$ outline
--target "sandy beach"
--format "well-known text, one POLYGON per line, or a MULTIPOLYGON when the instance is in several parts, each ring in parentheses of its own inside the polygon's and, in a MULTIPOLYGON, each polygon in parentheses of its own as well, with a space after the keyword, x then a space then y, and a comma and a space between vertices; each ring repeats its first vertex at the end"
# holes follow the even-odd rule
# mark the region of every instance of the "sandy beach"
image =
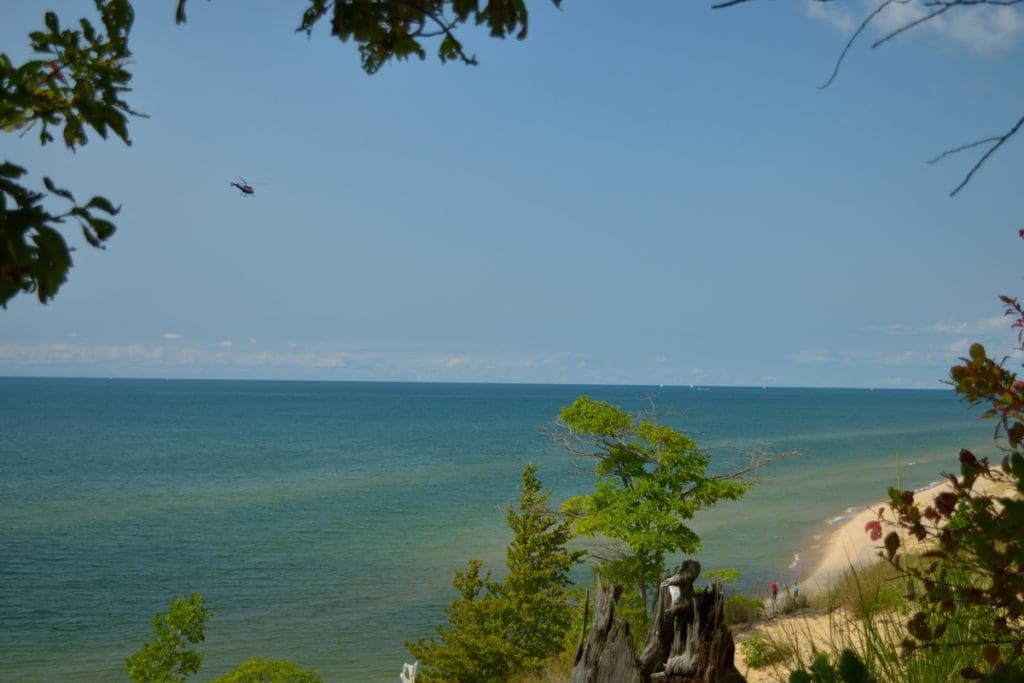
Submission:
MULTIPOLYGON (((826 591, 835 584, 852 568, 862 567, 876 560, 882 547, 881 541, 872 541, 864 528, 867 523, 877 518, 878 509, 885 508, 888 519, 893 518, 887 501, 880 501, 851 511, 841 519, 833 518, 835 528, 824 540, 824 546, 814 568, 804 579, 799 589, 807 596, 826 591)), ((779 615, 746 629, 736 631, 737 644, 757 632, 774 642, 788 643, 798 648, 805 662, 813 658, 812 650, 829 651, 832 642, 855 638, 858 628, 856 620, 818 610, 810 609, 787 615, 779 615)), ((750 683, 765 683, 785 680, 788 672, 785 667, 756 670, 748 668, 742 650, 738 648, 736 655, 737 666, 750 683)), ((949 480, 943 480, 915 491, 915 500, 921 508, 931 502, 938 493, 952 488, 949 480)), ((989 493, 996 485, 980 479, 974 489, 989 493)), ((913 539, 903 537, 904 544, 913 546, 913 539)), ((883 535, 890 531, 883 526, 883 535)))
MULTIPOLYGON (((816 594, 826 590, 843 576, 849 569, 863 566, 877 559, 882 546, 881 541, 872 541, 865 529, 867 523, 877 518, 879 509, 885 509, 888 519, 892 518, 888 501, 879 501, 850 512, 847 518, 836 522, 837 526, 826 539, 820 556, 812 571, 805 577, 801 589, 806 591, 808 595, 816 594)), ((921 505, 932 501, 937 493, 952 489, 949 480, 943 480, 915 491, 915 499, 921 505)))
MULTIPOLYGON (((825 541, 824 547, 813 569, 804 579, 801 590, 806 590, 808 595, 819 593, 832 585, 850 569, 863 566, 877 559, 882 546, 881 540, 872 541, 864 528, 867 523, 877 518, 879 509, 885 509, 887 519, 893 519, 888 501, 879 501, 856 510, 852 510, 848 518, 841 520, 825 541)), ((953 490, 949 480, 944 479, 915 490, 915 500, 920 508, 930 504, 940 492, 953 490)), ((975 491, 989 492, 997 486, 988 480, 979 479, 975 485, 975 491)), ((915 540, 903 537, 904 545, 914 545, 915 540)), ((891 530, 883 526, 883 536, 891 530)))

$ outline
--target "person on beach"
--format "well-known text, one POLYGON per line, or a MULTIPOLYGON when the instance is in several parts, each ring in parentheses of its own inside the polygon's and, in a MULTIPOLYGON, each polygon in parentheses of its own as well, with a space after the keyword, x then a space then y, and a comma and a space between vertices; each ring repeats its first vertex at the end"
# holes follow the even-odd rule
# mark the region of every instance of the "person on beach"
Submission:
POLYGON ((777 582, 773 581, 771 585, 772 600, 775 602, 777 598, 779 587, 777 582))
POLYGON ((798 597, 798 584, 794 582, 792 592, 793 593, 793 597, 796 598, 798 597))

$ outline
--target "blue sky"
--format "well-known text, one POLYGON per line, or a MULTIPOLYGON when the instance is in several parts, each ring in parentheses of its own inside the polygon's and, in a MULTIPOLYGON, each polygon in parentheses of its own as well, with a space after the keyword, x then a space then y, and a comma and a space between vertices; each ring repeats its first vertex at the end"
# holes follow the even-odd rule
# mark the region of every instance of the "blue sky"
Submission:
MULTIPOLYGON (((471 28, 461 35, 480 66, 413 61, 390 64, 370 78, 360 70, 357 50, 319 30, 310 38, 294 33, 303 2, 190 2, 188 25, 173 25, 174 2, 136 2, 132 106, 150 117, 131 121, 133 147, 95 138, 77 153, 7 134, 0 136, 0 155, 83 195, 104 194, 124 207, 107 250, 92 250, 74 233, 75 266, 57 298, 46 307, 23 295, 0 312, 0 375, 400 380, 879 387, 936 387, 974 339, 1006 352, 1014 342, 996 297, 1021 291, 1021 136, 1011 140, 955 199, 947 196, 975 159, 969 154, 926 165, 941 150, 1007 130, 1024 111, 1024 92, 1015 86, 1024 67, 1024 14, 1012 8, 964 11, 871 51, 866 40, 852 50, 832 87, 817 90, 869 3, 754 3, 719 12, 700 0, 635 3, 565 0, 562 11, 533 1, 528 40, 496 41, 471 28), (227 183, 241 176, 253 183, 257 194, 245 199, 227 183)), ((39 3, 21 2, 5 7, 0 50, 24 58, 27 32, 42 24, 39 3)), ((64 20, 89 12, 90 2, 61 3, 64 20)), ((904 18, 884 15, 880 30, 904 18)))

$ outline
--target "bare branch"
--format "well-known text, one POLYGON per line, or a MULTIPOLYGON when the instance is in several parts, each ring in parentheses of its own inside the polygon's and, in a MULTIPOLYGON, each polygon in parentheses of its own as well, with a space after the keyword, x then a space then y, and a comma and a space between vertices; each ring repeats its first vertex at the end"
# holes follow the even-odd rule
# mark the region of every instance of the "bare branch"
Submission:
POLYGON ((823 84, 818 86, 819 89, 827 88, 837 77, 840 67, 847 54, 858 37, 868 26, 878 14, 880 14, 885 8, 897 0, 885 0, 873 11, 865 18, 848 40, 842 51, 834 64, 833 72, 827 80, 823 84))
POLYGON ((758 470, 770 463, 786 458, 795 457, 801 454, 797 451, 789 451, 781 453, 770 454, 764 449, 754 452, 748 453, 748 460, 745 465, 734 470, 711 477, 714 480, 720 481, 737 480, 742 479, 751 472, 758 470))
POLYGON ((992 137, 988 138, 964 145, 959 148, 948 150, 928 163, 933 163, 941 159, 945 156, 990 142, 994 143, 978 160, 972 167, 961 182, 954 190, 950 192, 950 197, 954 196, 962 189, 966 186, 973 176, 996 150, 1000 147, 1011 137, 1016 134, 1024 123, 1024 116, 1022 116, 1010 130, 1002 136, 992 137))
POLYGON ((954 148, 946 150, 936 157, 927 161, 928 164, 934 164, 946 157, 984 144, 997 141, 1001 139, 999 136, 986 138, 954 148))
MULTIPOLYGON (((893 38, 915 27, 944 13, 953 7, 961 3, 957 2, 952 2, 948 4, 942 4, 940 8, 924 16, 909 22, 891 32, 872 44, 872 48, 876 48, 893 38)), ((903 3, 907 0, 901 0, 903 3)))
MULTIPOLYGON (((903 24, 874 41, 870 47, 876 48, 904 33, 936 18, 955 7, 976 7, 985 5, 1003 7, 1008 7, 1024 3, 1024 0, 922 0, 919 6, 931 8, 926 14, 903 24)), ((988 144, 992 145, 987 150, 976 162, 962 180, 950 193, 951 197, 955 196, 969 183, 973 176, 996 150, 997 150, 1024 125, 1024 116, 1008 132, 1002 135, 984 138, 947 150, 927 162, 933 164, 951 155, 988 144)), ((827 88, 837 78, 839 70, 854 43, 881 13, 892 4, 906 4, 913 0, 881 0, 877 6, 867 15, 847 41, 835 63, 832 73, 819 89, 827 88)), ((722 9, 754 0, 723 0, 712 4, 712 9, 722 9)), ((817 0, 817 2, 828 2, 831 0, 817 0)))

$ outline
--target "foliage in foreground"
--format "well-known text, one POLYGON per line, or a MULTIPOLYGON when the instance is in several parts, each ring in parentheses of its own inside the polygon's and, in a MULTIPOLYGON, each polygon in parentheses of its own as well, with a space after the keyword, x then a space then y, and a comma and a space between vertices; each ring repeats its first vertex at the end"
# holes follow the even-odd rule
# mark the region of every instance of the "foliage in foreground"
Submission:
POLYGON ((571 525, 560 521, 545 508, 551 493, 544 493, 534 465, 530 464, 523 470, 521 498, 517 509, 508 507, 505 517, 514 537, 507 550, 508 574, 502 582, 492 580, 489 572, 482 574, 482 562, 472 559, 465 570, 457 571, 453 583, 459 594, 445 611, 451 625, 435 627, 437 637, 405 643, 410 652, 421 664, 420 680, 459 683, 506 680, 516 672, 541 670, 549 658, 560 651, 573 618, 569 572, 584 553, 565 548, 572 537, 571 525))
POLYGON ((811 665, 806 669, 802 667, 792 672, 789 678, 789 683, 875 683, 877 679, 873 676, 860 658, 851 649, 844 649, 833 666, 826 653, 818 653, 811 665))
MULTIPOLYGON (((87 127, 105 139, 110 131, 128 144, 127 116, 135 114, 122 98, 132 75, 123 67, 131 57, 127 40, 135 15, 128 0, 94 0, 104 30, 99 30, 86 18, 79 19, 78 28, 62 27, 55 12, 45 12, 43 28, 28 34, 34 58, 16 66, 5 53, 0 53, 0 130, 6 133, 25 132, 38 125, 41 145, 54 141, 53 129, 59 129, 64 143, 70 150, 87 143, 87 127)), ((69 191, 58 187, 50 178, 42 178, 46 193, 28 188, 19 182, 27 170, 7 160, 0 162, 0 308, 19 292, 35 293, 41 303, 50 300, 65 281, 72 262, 70 249, 58 227, 70 219, 76 221, 89 245, 99 248, 116 231, 113 223, 99 213, 112 217, 120 211, 107 199, 99 195, 80 205, 69 191), (45 204, 48 193, 72 205, 65 212, 52 212, 45 204)))
MULTIPOLYGON (((23 134, 38 126, 40 144, 53 143, 55 130, 70 150, 88 143, 87 130, 106 138, 111 132, 129 146, 128 117, 138 115, 123 98, 131 81, 129 39, 135 13, 130 0, 93 0, 102 28, 85 16, 64 27, 55 11, 45 12, 42 28, 28 35, 33 58, 17 65, 4 53, 0 53, 0 131, 23 134)), ((527 37, 528 11, 523 0, 489 0, 485 5, 457 0, 374 0, 355 2, 308 0, 299 20, 299 30, 308 34, 326 18, 335 37, 358 44, 364 70, 372 74, 390 60, 427 56, 423 42, 437 39, 437 53, 442 62, 452 60, 476 65, 476 57, 466 52, 455 33, 467 25, 483 25, 493 38, 527 37)), ((100 249, 116 230, 111 218, 120 211, 102 195, 79 204, 70 191, 60 188, 49 178, 43 178, 44 193, 21 184, 27 169, 9 160, 0 160, 0 308, 19 293, 34 293, 42 304, 51 300, 63 284, 72 265, 71 250, 60 227, 70 219, 77 223, 89 245, 100 249), (70 202, 70 208, 56 212, 46 204, 48 199, 70 202)), ((185 0, 178 0, 177 23, 185 22, 185 0)), ((562 0, 550 0, 557 7, 562 0)))
MULTIPOLYGON (((973 344, 968 357, 950 370, 955 391, 973 405, 988 405, 984 418, 995 420, 995 442, 1006 454, 1000 468, 964 449, 960 453, 960 476, 947 475, 952 490, 940 493, 921 510, 912 491, 890 490, 891 521, 881 509, 878 520, 867 525, 874 539, 880 538, 883 524, 893 529, 884 537, 884 557, 911 582, 911 598, 918 607, 906 624, 907 634, 901 644, 905 656, 913 656, 916 651, 952 647, 981 647, 977 664, 963 667, 960 673, 967 680, 1011 675, 1024 676, 1024 475, 1024 384, 1016 374, 988 356, 982 344, 973 344), (928 544, 923 563, 906 563, 899 531, 928 544), (960 632, 955 639, 948 638, 966 619, 978 626, 965 641, 960 632), (974 489, 976 483, 987 480, 996 486, 997 493, 982 493, 974 489)), ((1000 297, 1018 332, 1017 348, 1024 352, 1024 311, 1017 299, 1000 297)))
MULTIPOLYGON (((960 477, 948 475, 950 489, 919 506, 913 491, 890 490, 890 502, 865 529, 873 540, 882 541, 881 556, 887 563, 858 572, 847 583, 847 613, 851 628, 833 632, 832 654, 853 647, 846 659, 863 665, 866 675, 878 680, 911 683, 961 679, 995 681, 1024 681, 1024 384, 1006 365, 1008 358, 993 360, 979 343, 949 372, 955 391, 970 404, 988 406, 983 418, 995 421, 995 445, 1006 454, 1000 467, 963 449, 960 453, 960 477), (922 545, 909 548, 904 539, 910 537, 922 545), (974 489, 980 481, 990 484, 981 491, 974 489)), ((841 671, 820 655, 810 667, 793 672, 792 681, 859 680, 840 677, 841 671)), ((1017 352, 1024 352, 1024 310, 1016 298, 1000 297, 1017 333, 1017 352)))

